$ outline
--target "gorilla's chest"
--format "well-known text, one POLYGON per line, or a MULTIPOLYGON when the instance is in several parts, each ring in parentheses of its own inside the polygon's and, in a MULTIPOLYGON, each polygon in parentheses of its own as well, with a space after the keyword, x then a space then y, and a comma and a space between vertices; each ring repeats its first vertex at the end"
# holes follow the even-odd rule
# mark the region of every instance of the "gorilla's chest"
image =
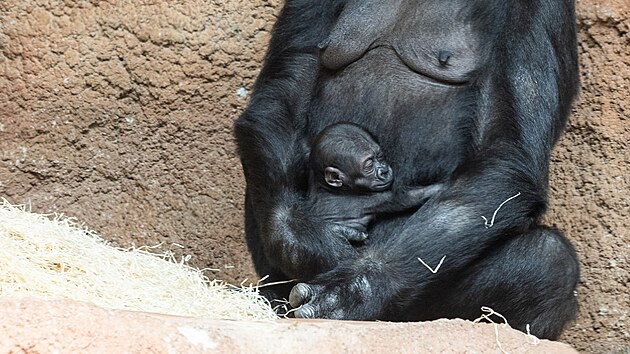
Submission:
POLYGON ((311 137, 329 124, 342 121, 356 122, 376 136, 404 184, 429 182, 446 177, 454 171, 471 149, 478 92, 472 83, 490 51, 489 47, 477 39, 486 35, 494 25, 466 0, 445 1, 441 0, 396 0, 397 6, 393 11, 390 2, 350 0, 331 31, 327 49, 322 52, 321 61, 322 67, 309 109, 308 129, 311 137))
POLYGON ((333 25, 321 55, 321 62, 324 67, 334 70, 353 64, 367 53, 379 47, 392 49, 399 60, 415 73, 446 83, 466 83, 484 60, 487 49, 480 40, 493 24, 479 17, 480 13, 469 0, 423 0, 395 0, 389 1, 367 0, 349 0, 340 16, 333 25))
POLYGON ((436 181, 450 175, 459 164, 470 147, 475 110, 476 91, 471 86, 442 84, 411 71, 391 49, 379 48, 369 52, 361 59, 336 74, 323 73, 318 89, 311 103, 308 122, 309 136, 313 136, 330 124, 343 121, 356 123, 372 133, 378 140, 396 173, 398 182, 405 184, 436 181))

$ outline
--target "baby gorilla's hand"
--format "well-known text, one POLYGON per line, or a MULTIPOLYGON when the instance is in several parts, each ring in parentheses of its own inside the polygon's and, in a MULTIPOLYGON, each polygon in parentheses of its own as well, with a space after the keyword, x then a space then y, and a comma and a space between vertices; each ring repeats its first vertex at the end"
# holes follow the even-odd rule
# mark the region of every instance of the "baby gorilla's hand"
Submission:
POLYGON ((335 224, 335 230, 340 236, 344 238, 350 242, 362 242, 366 240, 368 236, 368 234, 355 228, 340 224, 335 224))

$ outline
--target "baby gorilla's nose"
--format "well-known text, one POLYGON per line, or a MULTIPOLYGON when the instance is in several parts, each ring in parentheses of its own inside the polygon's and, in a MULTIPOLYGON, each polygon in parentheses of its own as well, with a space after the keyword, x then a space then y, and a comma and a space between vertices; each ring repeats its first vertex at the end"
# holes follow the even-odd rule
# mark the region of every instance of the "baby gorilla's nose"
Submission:
POLYGON ((388 166, 384 166, 386 167, 379 167, 377 170, 377 178, 382 181, 388 181, 390 178, 391 180, 392 171, 390 167, 388 166))

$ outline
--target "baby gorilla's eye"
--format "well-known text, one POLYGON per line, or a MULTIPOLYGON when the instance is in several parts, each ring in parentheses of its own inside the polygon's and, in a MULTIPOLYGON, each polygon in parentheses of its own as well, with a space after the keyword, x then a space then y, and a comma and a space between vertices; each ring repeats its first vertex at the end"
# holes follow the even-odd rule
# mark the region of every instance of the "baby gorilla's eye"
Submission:
POLYGON ((365 172, 369 173, 373 171, 374 167, 374 160, 373 158, 369 158, 365 161, 364 166, 364 168, 365 172))

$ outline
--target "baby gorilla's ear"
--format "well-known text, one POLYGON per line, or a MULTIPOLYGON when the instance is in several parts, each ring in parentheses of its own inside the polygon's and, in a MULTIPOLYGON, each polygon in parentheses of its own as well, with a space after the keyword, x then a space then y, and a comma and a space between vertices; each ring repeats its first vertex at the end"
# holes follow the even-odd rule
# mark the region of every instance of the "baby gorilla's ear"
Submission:
POLYGON ((343 172, 336 168, 330 166, 325 168, 325 180, 327 184, 333 187, 339 188, 342 187, 343 183, 344 176, 343 172))

